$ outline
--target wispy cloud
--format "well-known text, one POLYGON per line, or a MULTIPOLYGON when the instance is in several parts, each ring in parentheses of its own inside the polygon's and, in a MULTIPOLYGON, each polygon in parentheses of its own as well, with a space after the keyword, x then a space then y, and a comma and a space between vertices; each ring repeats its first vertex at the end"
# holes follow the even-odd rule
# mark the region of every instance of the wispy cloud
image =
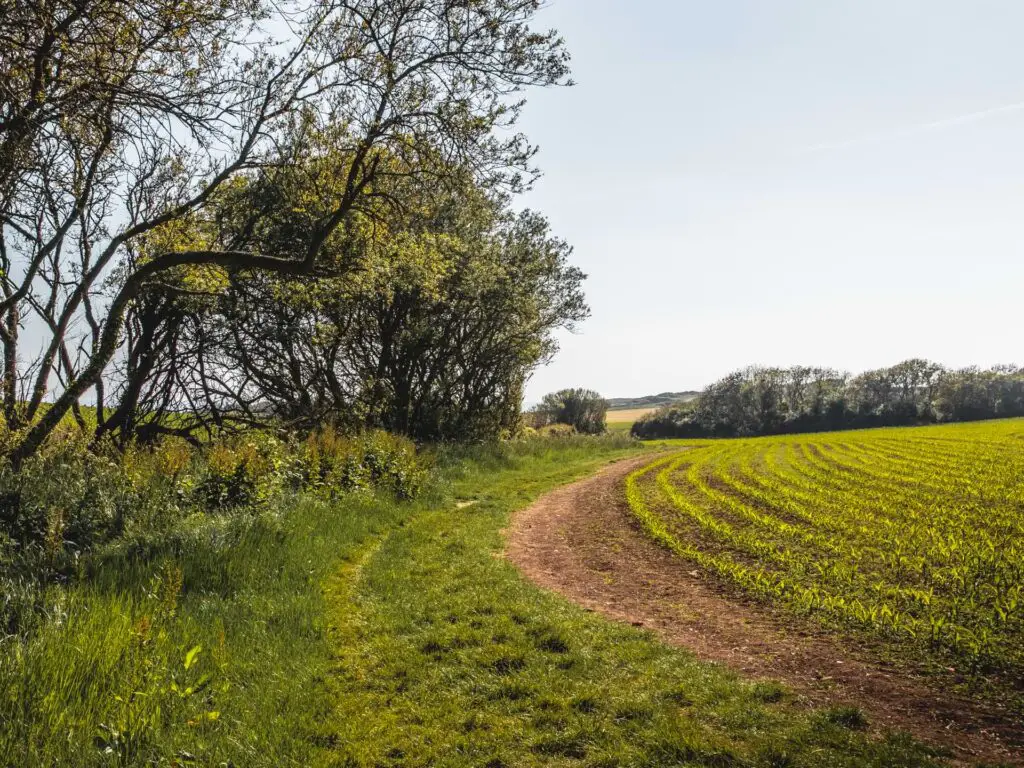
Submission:
POLYGON ((842 140, 821 143, 801 148, 800 153, 810 153, 878 143, 977 122, 1005 114, 1024 110, 1024 102, 1017 102, 970 113, 900 128, 888 132, 873 134, 842 140))

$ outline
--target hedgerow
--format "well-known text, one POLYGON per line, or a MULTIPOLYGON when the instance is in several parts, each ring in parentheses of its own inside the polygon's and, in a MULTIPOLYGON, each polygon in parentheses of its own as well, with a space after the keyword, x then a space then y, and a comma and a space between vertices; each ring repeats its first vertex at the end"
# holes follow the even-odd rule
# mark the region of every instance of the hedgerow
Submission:
POLYGON ((386 493, 403 500, 418 496, 428 476, 429 462, 409 440, 379 431, 345 437, 328 427, 303 437, 279 438, 263 431, 227 436, 198 447, 176 438, 118 453, 93 452, 78 434, 70 429, 14 471, 8 463, 0 461, 0 632, 10 635, 24 632, 33 624, 41 602, 40 592, 50 585, 80 578, 88 572, 90 553, 128 541, 142 557, 148 543, 164 539, 191 518, 239 519, 243 526, 259 515, 276 510, 287 495, 305 494, 329 500, 343 493, 386 493))

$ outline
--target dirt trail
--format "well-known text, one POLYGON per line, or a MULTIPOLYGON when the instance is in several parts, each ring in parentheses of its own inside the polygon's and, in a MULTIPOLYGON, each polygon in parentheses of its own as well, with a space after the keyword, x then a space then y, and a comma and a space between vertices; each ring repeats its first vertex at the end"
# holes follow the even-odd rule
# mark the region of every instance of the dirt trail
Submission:
POLYGON ((701 658, 725 664, 749 678, 769 678, 785 683, 811 705, 853 704, 863 709, 875 730, 895 729, 907 731, 922 741, 948 747, 960 762, 983 761, 1024 766, 1024 728, 988 706, 930 687, 922 678, 872 659, 870 653, 834 637, 786 625, 760 608, 726 596, 688 563, 674 556, 643 535, 624 501, 623 479, 629 472, 653 459, 647 456, 610 465, 594 476, 551 492, 515 516, 507 533, 507 556, 535 583, 609 617, 649 628, 666 642, 691 649, 701 658))

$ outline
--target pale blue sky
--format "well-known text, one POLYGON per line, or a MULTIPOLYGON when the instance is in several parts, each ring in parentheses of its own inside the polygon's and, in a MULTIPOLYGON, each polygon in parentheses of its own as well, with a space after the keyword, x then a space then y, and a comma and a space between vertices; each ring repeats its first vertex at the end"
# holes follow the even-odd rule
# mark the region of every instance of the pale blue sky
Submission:
POLYGON ((554 0, 541 18, 564 33, 574 57, 576 88, 532 94, 522 126, 540 147, 544 177, 525 202, 549 216, 556 232, 576 246, 574 261, 588 273, 587 293, 594 314, 575 335, 562 336, 562 350, 552 365, 535 373, 526 400, 565 386, 590 386, 611 397, 699 387, 744 364, 820 364, 858 371, 921 355, 951 365, 1024 362, 1024 45, 1024 2, 872 0, 554 0))

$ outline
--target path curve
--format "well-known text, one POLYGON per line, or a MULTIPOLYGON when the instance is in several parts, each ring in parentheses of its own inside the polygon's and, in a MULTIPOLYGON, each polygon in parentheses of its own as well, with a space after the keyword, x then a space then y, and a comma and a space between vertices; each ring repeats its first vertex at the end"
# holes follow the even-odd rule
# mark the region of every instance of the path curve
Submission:
POLYGON ((925 742, 950 748, 959 763, 982 761, 1024 766, 1024 726, 991 707, 932 688, 921 678, 883 663, 832 635, 816 634, 805 628, 788 627, 762 609, 725 595, 692 566, 645 537, 624 501, 624 478, 628 473, 654 460, 651 455, 614 463, 590 477, 551 492, 515 515, 506 534, 506 556, 531 580, 607 617, 652 629, 663 641, 690 649, 703 659, 724 664, 746 677, 782 681, 811 706, 849 704, 861 707, 875 730, 900 729, 925 742))

